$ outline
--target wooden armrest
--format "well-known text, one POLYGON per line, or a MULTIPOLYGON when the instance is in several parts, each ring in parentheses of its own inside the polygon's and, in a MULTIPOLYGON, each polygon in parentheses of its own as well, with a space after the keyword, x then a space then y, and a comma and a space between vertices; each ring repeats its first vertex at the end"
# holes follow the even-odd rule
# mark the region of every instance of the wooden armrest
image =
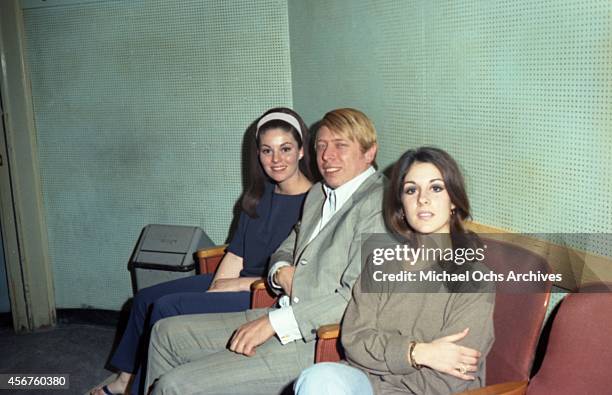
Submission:
POLYGON ((202 274, 213 274, 217 269, 224 255, 227 245, 220 245, 222 246, 217 246, 200 249, 196 253, 196 255, 198 260, 200 272, 202 274))
POLYGON ((321 339, 337 339, 339 336, 340 328, 340 324, 331 324, 327 325, 324 325, 318 328, 317 333, 318 338, 321 339))
POLYGON ((221 245, 217 246, 209 247, 197 250, 196 254, 199 259, 204 258, 208 258, 216 256, 223 255, 228 245, 226 243, 225 245, 221 245))
POLYGON ((515 382, 509 382, 492 385, 480 388, 467 391, 455 395, 524 395, 526 392, 528 381, 517 381, 515 382))
POLYGON ((320 326, 317 332, 317 338, 315 352, 315 363, 324 362, 337 362, 341 360, 344 355, 340 341, 339 335, 340 333, 340 324, 331 324, 320 326))
POLYGON ((266 284, 265 280, 261 279, 260 279, 253 282, 250 287, 251 291, 261 290, 265 290, 266 288, 266 284))

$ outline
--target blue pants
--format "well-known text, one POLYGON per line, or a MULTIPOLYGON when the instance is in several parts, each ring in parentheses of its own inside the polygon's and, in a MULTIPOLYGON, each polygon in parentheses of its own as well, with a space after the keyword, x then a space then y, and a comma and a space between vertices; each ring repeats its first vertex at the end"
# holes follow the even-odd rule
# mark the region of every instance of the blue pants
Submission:
POLYGON ((295 382, 294 389, 296 395, 373 395, 373 390, 369 380, 365 373, 358 369, 341 363, 327 363, 318 363, 303 371, 295 382))
MULTIPOLYGON (((159 284, 140 290, 134 297, 132 307, 126 329, 120 342, 110 362, 112 366, 124 372, 135 373, 146 356, 146 351, 148 347, 148 337, 151 327, 162 318, 187 314, 234 312, 247 310, 250 306, 250 292, 222 292, 206 293, 213 279, 213 275, 196 275, 159 284)), ((140 378, 138 374, 134 381, 132 393, 138 393, 140 378)))

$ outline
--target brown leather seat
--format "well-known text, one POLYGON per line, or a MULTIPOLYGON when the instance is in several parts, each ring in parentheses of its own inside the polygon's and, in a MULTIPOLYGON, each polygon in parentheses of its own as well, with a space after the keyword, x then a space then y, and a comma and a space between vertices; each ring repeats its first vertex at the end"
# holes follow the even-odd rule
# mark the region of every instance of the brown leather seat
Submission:
POLYGON ((610 331, 612 327, 612 292, 595 292, 589 289, 588 293, 569 294, 561 303, 552 323, 551 331, 541 367, 529 384, 527 391, 527 395, 561 394, 607 394, 612 393, 612 349, 609 345, 610 331))
MULTIPOLYGON (((536 283, 530 288, 504 281, 498 289, 494 314, 495 341, 487 357, 487 365, 486 380, 487 384, 495 384, 504 382, 528 380, 533 362, 540 333, 549 301, 552 282, 536 283)), ((488 239, 484 241, 487 246, 486 264, 498 274, 504 274, 506 279, 510 271, 517 273, 535 272, 539 271, 544 274, 550 273, 550 268, 545 259, 530 251, 512 244, 488 239)))
POLYGON ((612 348, 608 347, 609 329, 612 325, 612 301, 611 284, 590 284, 581 288, 581 293, 570 294, 560 303, 552 320, 541 366, 529 383, 504 383, 466 392, 466 395, 541 395, 608 394, 612 392, 612 376, 609 371, 612 364, 612 348))

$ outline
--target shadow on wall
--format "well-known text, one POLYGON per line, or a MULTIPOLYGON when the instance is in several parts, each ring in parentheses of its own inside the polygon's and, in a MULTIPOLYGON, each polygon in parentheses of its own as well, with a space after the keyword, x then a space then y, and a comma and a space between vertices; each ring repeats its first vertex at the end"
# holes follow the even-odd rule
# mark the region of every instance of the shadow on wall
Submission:
POLYGON ((3 239, 2 232, 0 226, 0 313, 5 313, 10 312, 10 302, 8 288, 8 282, 6 272, 6 267, 4 254, 3 243, 3 239))

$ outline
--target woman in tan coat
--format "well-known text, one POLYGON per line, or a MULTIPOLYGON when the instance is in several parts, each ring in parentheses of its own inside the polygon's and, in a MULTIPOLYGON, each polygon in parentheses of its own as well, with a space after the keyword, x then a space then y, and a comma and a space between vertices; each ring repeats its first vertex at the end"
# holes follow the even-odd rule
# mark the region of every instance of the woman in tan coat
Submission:
MULTIPOLYGON (((469 279, 470 270, 487 270, 477 258, 460 265, 458 260, 450 261, 446 258, 430 260, 420 258, 409 263, 404 256, 394 259, 384 267, 369 262, 356 284, 342 323, 341 338, 346 357, 344 363, 322 363, 305 370, 296 382, 295 388, 297 395, 326 394, 449 394, 484 385, 485 359, 494 339, 492 315, 495 295, 490 285, 477 283, 469 279), (417 280, 421 272, 428 271, 448 274, 442 281, 425 280, 406 282, 410 271, 417 280), (404 281, 382 280, 382 273, 400 273, 404 273, 404 281)), ((462 222, 469 217, 469 203, 460 171, 452 157, 440 149, 424 147, 403 154, 394 167, 385 205, 385 221, 394 234, 413 249, 418 247, 457 252, 469 248, 476 250, 481 246, 476 236, 466 231, 462 222)))

